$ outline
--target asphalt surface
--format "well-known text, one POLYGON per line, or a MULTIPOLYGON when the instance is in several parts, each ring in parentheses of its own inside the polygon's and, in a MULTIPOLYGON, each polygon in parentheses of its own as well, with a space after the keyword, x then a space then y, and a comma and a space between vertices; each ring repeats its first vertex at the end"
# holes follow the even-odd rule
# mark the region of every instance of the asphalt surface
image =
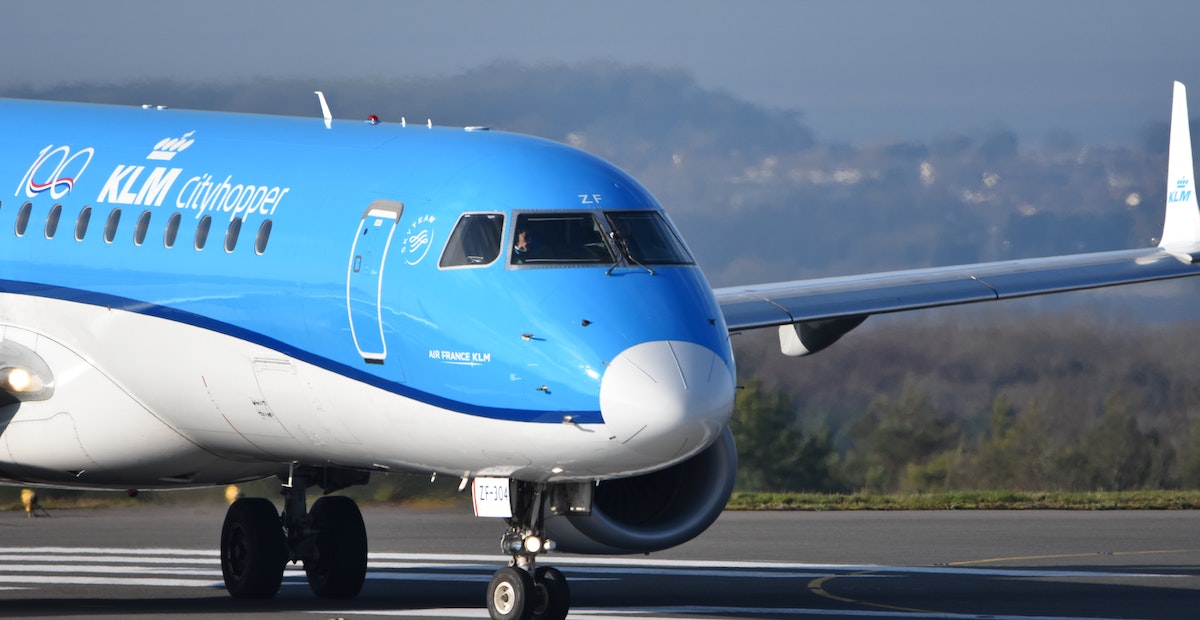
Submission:
MULTIPOLYGON (((544 562, 560 567, 570 581, 573 619, 701 618, 914 618, 1046 620, 1052 618, 1200 618, 1200 511, 1134 512, 947 512, 727 513, 703 536, 678 548, 648 556, 614 557, 544 556, 544 562)), ((363 509, 372 547, 367 583, 358 599, 327 601, 312 596, 300 568, 289 569, 279 596, 271 601, 244 602, 228 598, 221 585, 217 544, 224 508, 216 505, 56 511, 49 517, 29 519, 22 513, 0 513, 0 617, 80 617, 395 618, 486 618, 482 597, 489 576, 505 559, 497 553, 501 521, 471 518, 468 510, 425 510, 373 507, 363 509)))

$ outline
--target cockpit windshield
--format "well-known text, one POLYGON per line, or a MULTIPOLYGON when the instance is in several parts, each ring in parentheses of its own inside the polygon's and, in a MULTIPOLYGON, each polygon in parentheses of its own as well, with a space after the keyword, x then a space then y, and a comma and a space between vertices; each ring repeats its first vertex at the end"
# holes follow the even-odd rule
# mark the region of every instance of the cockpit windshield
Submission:
POLYGON ((513 265, 557 265, 612 264, 615 260, 611 250, 605 239, 605 234, 593 212, 530 212, 516 215, 511 258, 513 265))
POLYGON ((612 267, 622 264, 642 266, 655 265, 691 265, 694 261, 673 229, 660 212, 645 209, 641 211, 605 211, 602 219, 597 211, 529 212, 516 214, 511 240, 510 262, 514 266, 541 266, 604 265, 612 267))
POLYGON ((642 265, 671 265, 692 264, 694 261, 680 239, 658 211, 606 211, 605 215, 614 233, 613 238, 617 245, 630 261, 642 265))

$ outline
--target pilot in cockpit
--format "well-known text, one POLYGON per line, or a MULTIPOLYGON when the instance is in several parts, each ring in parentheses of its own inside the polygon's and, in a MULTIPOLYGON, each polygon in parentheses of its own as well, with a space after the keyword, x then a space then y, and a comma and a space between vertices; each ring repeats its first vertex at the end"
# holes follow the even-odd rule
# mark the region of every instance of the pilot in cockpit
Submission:
POLYGON ((532 236, 528 230, 522 229, 517 231, 513 247, 512 262, 516 264, 523 263, 528 256, 529 252, 533 246, 532 236))

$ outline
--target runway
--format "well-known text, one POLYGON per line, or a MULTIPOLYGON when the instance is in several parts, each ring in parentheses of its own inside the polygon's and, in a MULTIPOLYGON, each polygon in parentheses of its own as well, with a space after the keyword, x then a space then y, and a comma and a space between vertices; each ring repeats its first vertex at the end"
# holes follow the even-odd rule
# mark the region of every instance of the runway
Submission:
MULTIPOLYGON (((559 566, 571 581, 573 617, 587 620, 665 618, 942 618, 954 620, 1045 620, 1061 618, 1194 618, 1200 605, 1200 512, 1030 512, 942 512, 726 513, 708 533, 679 548, 648 556, 616 557, 544 556, 545 563, 559 566)), ((487 579, 505 559, 496 553, 502 522, 472 518, 467 510, 424 510, 372 507, 363 510, 372 544, 367 583, 359 599, 330 602, 312 597, 299 567, 289 569, 278 599, 260 602, 234 601, 223 592, 216 544, 224 509, 216 505, 60 511, 48 518, 28 519, 21 513, 0 513, 0 615, 7 616, 275 617, 346 618, 487 618, 482 602, 487 579)))

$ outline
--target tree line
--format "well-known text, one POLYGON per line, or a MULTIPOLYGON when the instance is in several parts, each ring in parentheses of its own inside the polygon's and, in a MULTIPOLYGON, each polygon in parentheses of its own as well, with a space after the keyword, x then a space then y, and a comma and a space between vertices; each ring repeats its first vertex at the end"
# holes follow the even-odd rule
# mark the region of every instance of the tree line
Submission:
MULTIPOLYGON (((934 319, 898 321, 847 341, 811 358, 780 360, 748 354, 738 369, 745 380, 738 394, 732 426, 739 448, 741 490, 842 492, 928 492, 958 490, 1093 491, 1200 488, 1200 377, 1196 377, 1195 324, 1159 326, 1093 319, 1063 314, 1001 319, 1001 324, 934 319)), ((761 338, 739 344, 739 350, 759 350, 772 344, 761 338)))

